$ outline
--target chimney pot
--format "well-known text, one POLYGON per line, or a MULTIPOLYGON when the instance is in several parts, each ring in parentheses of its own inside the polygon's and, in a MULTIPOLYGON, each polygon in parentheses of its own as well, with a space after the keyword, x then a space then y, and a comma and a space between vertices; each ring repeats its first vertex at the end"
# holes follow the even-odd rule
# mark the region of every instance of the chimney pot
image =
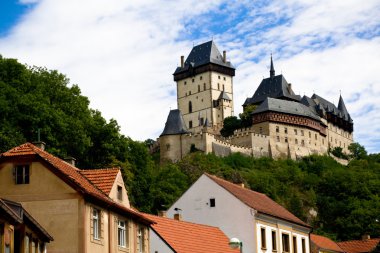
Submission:
POLYGON ((226 60, 226 51, 224 49, 223 54, 223 61, 225 64, 226 60))
POLYGON ((70 157, 66 157, 65 156, 64 161, 71 165, 75 167, 75 165, 76 159, 73 157, 72 157, 68 156, 70 157))
POLYGON ((370 235, 369 234, 366 234, 362 235, 362 240, 370 240, 370 235))
POLYGON ((159 217, 165 217, 166 219, 167 216, 167 212, 165 211, 159 211, 158 214, 159 217))
POLYGON ((42 150, 45 150, 46 143, 42 141, 35 141, 37 142, 33 142, 33 144, 42 150))
POLYGON ((185 67, 184 66, 184 57, 182 54, 181 59, 181 68, 185 67))
POLYGON ((177 213, 175 214, 174 215, 174 219, 180 221, 182 220, 182 215, 178 213, 177 213))

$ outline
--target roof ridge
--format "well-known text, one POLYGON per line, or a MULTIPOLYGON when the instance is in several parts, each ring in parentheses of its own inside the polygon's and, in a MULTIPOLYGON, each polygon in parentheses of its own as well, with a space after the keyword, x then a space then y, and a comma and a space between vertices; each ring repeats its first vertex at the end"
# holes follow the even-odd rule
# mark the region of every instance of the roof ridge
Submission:
POLYGON ((121 170, 121 168, 119 167, 111 167, 109 168, 103 168, 95 169, 97 168, 92 169, 90 168, 84 169, 80 169, 81 172, 86 171, 94 171, 105 170, 103 171, 110 170, 121 170))

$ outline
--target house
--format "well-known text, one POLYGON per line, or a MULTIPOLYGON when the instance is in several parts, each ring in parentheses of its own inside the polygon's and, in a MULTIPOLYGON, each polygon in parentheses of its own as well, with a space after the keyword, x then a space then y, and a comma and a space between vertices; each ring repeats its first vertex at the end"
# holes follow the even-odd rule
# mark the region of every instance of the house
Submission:
POLYGON ((45 151, 43 143, 39 143, 39 147, 30 143, 25 143, 0 155, 0 197, 20 203, 52 236, 55 240, 47 246, 48 252, 70 253, 127 252, 149 253, 149 227, 153 222, 138 212, 130 208, 126 190, 120 172, 114 169, 87 171, 80 170, 75 167, 73 159, 66 161, 52 155, 45 151))
POLYGON ((311 253, 341 253, 346 252, 341 248, 340 248, 338 244, 330 239, 326 237, 319 235, 314 234, 310 234, 311 253))
POLYGON ((380 238, 375 238, 371 239, 367 234, 367 236, 363 236, 362 240, 355 240, 338 242, 339 247, 343 249, 345 252, 350 253, 368 253, 372 252, 376 253, 380 252, 380 238))
POLYGON ((53 240, 52 236, 23 208, 21 204, 11 201, 3 199, 0 199, 0 252, 7 252, 11 253, 18 252, 29 252, 29 248, 34 252, 46 252, 46 244, 53 240))
POLYGON ((151 227, 150 236, 150 248, 152 253, 205 253, 203 252, 212 253, 238 253, 239 249, 231 249, 229 246, 229 239, 219 228, 205 225, 182 221, 179 215, 175 215, 174 219, 146 214, 144 215, 156 223, 151 227))
POLYGON ((218 227, 230 238, 238 238, 243 244, 243 253, 265 253, 276 252, 303 253, 310 253, 309 234, 312 228, 283 207, 268 197, 264 194, 245 188, 241 185, 237 185, 209 174, 204 173, 167 211, 169 217, 179 212, 186 221, 218 227))

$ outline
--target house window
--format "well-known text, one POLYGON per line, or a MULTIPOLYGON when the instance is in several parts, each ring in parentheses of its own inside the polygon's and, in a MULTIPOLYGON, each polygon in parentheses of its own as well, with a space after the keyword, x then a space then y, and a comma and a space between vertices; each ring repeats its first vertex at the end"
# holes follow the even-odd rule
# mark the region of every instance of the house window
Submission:
POLYGON ((261 247, 262 249, 266 249, 266 232, 265 228, 261 228, 261 247))
POLYGON ((137 252, 139 253, 143 253, 145 251, 144 238, 144 229, 140 227, 138 228, 137 237, 137 252))
POLYGON ((125 248, 127 244, 126 222, 124 221, 119 220, 118 223, 118 246, 121 247, 125 248))
POLYGON ((17 165, 15 169, 15 178, 16 184, 29 184, 30 180, 30 170, 29 165, 17 165))
POLYGON ((288 130, 285 126, 284 131, 284 133, 287 134, 288 132, 288 130))
POLYGON ((101 232, 100 223, 100 212, 99 210, 94 208, 92 213, 93 233, 93 239, 100 240, 100 230, 101 232))
POLYGON ((277 251, 277 240, 276 231, 272 230, 272 251, 277 251))
POLYGON ((24 247, 25 251, 23 252, 28 253, 29 253, 30 249, 29 251, 30 239, 31 238, 27 235, 26 234, 24 241, 24 245, 25 245, 24 247))
POLYGON ((117 188, 117 197, 119 200, 123 200, 122 191, 122 187, 118 185, 117 188))
POLYGON ((282 252, 289 252, 289 236, 288 234, 284 234, 283 232, 282 237, 282 252))
POLYGON ((215 198, 210 198, 209 203, 210 201, 210 207, 215 207, 215 198))
POLYGON ((306 253, 306 245, 305 240, 303 237, 301 241, 302 245, 302 253, 306 253))
POLYGON ((296 236, 293 236, 293 253, 297 253, 297 240, 296 236))
POLYGON ((192 103, 193 102, 189 101, 188 106, 189 113, 192 113, 192 103))
POLYGON ((276 126, 276 132, 279 133, 279 126, 276 126))
POLYGON ((192 128, 193 126, 193 125, 192 121, 189 121, 189 128, 192 128))
POLYGON ((294 134, 297 135, 297 129, 294 129, 294 134))

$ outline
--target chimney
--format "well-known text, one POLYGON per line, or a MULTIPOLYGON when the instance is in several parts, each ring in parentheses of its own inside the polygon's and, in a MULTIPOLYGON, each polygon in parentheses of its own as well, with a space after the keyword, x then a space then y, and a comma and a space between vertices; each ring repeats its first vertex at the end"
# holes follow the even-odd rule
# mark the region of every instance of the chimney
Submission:
POLYGON ((236 183, 236 185, 242 188, 245 188, 245 184, 243 183, 236 183))
POLYGON ((369 234, 366 234, 362 235, 362 240, 370 240, 370 235, 369 234))
POLYGON ((174 214, 174 220, 176 220, 181 221, 182 219, 182 215, 178 213, 174 214))
POLYGON ((70 157, 65 157, 64 160, 66 162, 74 167, 75 167, 75 163, 76 159, 73 157, 72 157, 68 156, 70 157))
POLYGON ((226 51, 224 49, 223 54, 223 61, 225 64, 226 60, 226 51))
POLYGON ((159 211, 158 214, 159 217, 165 217, 166 219, 167 216, 167 212, 165 211, 159 211))
POLYGON ((184 57, 182 54, 181 59, 181 68, 185 67, 184 66, 184 57))
POLYGON ((46 143, 41 141, 35 141, 37 142, 33 142, 33 144, 42 150, 45 150, 46 143))

